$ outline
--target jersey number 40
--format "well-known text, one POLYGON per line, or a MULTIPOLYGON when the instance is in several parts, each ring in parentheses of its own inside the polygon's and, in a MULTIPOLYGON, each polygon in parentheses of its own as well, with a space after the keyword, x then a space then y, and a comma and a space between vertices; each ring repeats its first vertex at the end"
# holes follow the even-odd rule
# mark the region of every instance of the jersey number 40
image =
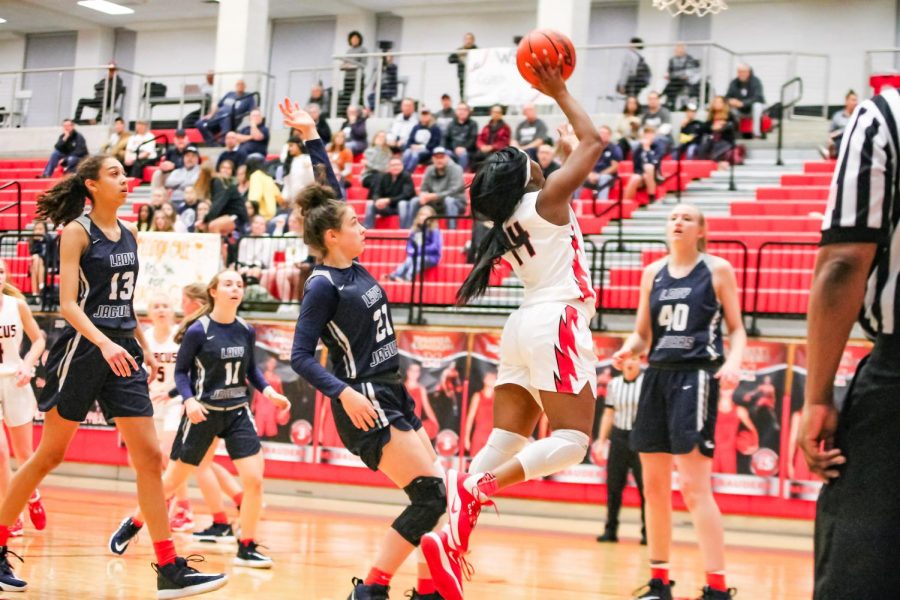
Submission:
POLYGON ((689 312, 689 305, 682 303, 673 305, 666 304, 661 307, 658 317, 659 326, 666 327, 667 331, 684 331, 687 327, 689 312))

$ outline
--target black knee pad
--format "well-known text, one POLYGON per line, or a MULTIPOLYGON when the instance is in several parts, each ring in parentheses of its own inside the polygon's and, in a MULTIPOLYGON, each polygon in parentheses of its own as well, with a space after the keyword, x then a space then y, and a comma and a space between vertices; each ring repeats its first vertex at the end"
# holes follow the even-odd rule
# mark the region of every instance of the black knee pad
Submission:
POLYGON ((406 540, 417 547, 421 537, 434 529, 442 515, 446 512, 446 505, 447 499, 446 488, 442 479, 435 477, 418 477, 403 489, 410 499, 411 503, 397 518, 391 526, 406 540))

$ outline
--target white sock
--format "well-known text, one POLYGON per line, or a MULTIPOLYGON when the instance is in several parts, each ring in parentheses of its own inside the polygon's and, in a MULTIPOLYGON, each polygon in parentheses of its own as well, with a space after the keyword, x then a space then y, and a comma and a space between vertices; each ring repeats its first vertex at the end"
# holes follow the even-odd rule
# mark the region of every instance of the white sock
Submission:
POLYGON ((587 435, 577 430, 563 429, 553 431, 549 437, 537 441, 529 445, 516 455, 523 468, 527 481, 553 474, 566 468, 580 463, 584 458, 587 452, 590 440, 587 435))
POLYGON ((511 459, 528 444, 528 439, 516 433, 500 429, 495 427, 491 432, 485 445, 472 460, 469 469, 469 473, 479 473, 488 472, 498 467, 511 459))

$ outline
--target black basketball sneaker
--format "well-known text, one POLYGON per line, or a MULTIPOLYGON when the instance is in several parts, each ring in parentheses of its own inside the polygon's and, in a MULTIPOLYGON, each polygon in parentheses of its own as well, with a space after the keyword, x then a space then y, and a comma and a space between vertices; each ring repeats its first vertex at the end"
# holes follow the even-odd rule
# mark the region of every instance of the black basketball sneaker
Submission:
POLYGON ((702 591, 702 596, 697 600, 729 600, 737 595, 737 591, 734 587, 724 591, 714 589, 709 586, 705 586, 702 591))
POLYGON ((234 559, 233 563, 237 566, 264 569, 272 568, 273 561, 267 556, 262 553, 258 550, 259 546, 251 540, 248 544, 239 543, 237 554, 234 559))
POLYGON ((126 517, 121 523, 117 530, 110 536, 108 547, 113 554, 120 555, 124 554, 130 542, 142 528, 134 524, 132 517, 126 517))
POLYGON ((406 597, 410 600, 443 600, 442 596, 437 592, 429 594, 421 594, 414 588, 406 592, 406 597))
POLYGON ((8 556, 10 554, 16 557, 22 562, 24 562, 22 558, 17 554, 11 551, 5 546, 0 546, 0 591, 7 592, 24 592, 27 588, 27 582, 16 577, 9 563, 8 556))
POLYGON ((352 581, 354 588, 347 600, 388 600, 389 587, 377 584, 367 585, 360 578, 353 578, 352 581))
POLYGON ((194 541, 213 543, 234 543, 236 539, 231 525, 227 523, 212 523, 207 529, 192 533, 194 541))
POLYGON ((157 584, 158 592, 156 597, 160 600, 169 600, 197 595, 218 590, 227 584, 227 576, 223 574, 209 574, 201 573, 189 566, 188 562, 202 562, 203 558, 196 555, 185 557, 177 557, 174 563, 161 566, 157 564, 152 565, 157 574, 157 584))
POLYGON ((672 591, 675 582, 671 581, 667 584, 660 579, 654 578, 645 585, 633 592, 634 600, 673 600, 672 591))

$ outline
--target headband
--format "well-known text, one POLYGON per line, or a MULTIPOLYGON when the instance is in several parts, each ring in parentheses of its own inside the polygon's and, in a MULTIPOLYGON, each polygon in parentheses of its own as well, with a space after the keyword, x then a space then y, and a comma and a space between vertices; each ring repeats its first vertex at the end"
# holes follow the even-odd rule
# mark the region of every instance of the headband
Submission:
POLYGON ((520 148, 516 147, 517 150, 523 154, 526 160, 525 165, 525 173, 524 180, 523 189, 530 183, 531 179, 531 159, 529 155, 525 151, 520 148))

